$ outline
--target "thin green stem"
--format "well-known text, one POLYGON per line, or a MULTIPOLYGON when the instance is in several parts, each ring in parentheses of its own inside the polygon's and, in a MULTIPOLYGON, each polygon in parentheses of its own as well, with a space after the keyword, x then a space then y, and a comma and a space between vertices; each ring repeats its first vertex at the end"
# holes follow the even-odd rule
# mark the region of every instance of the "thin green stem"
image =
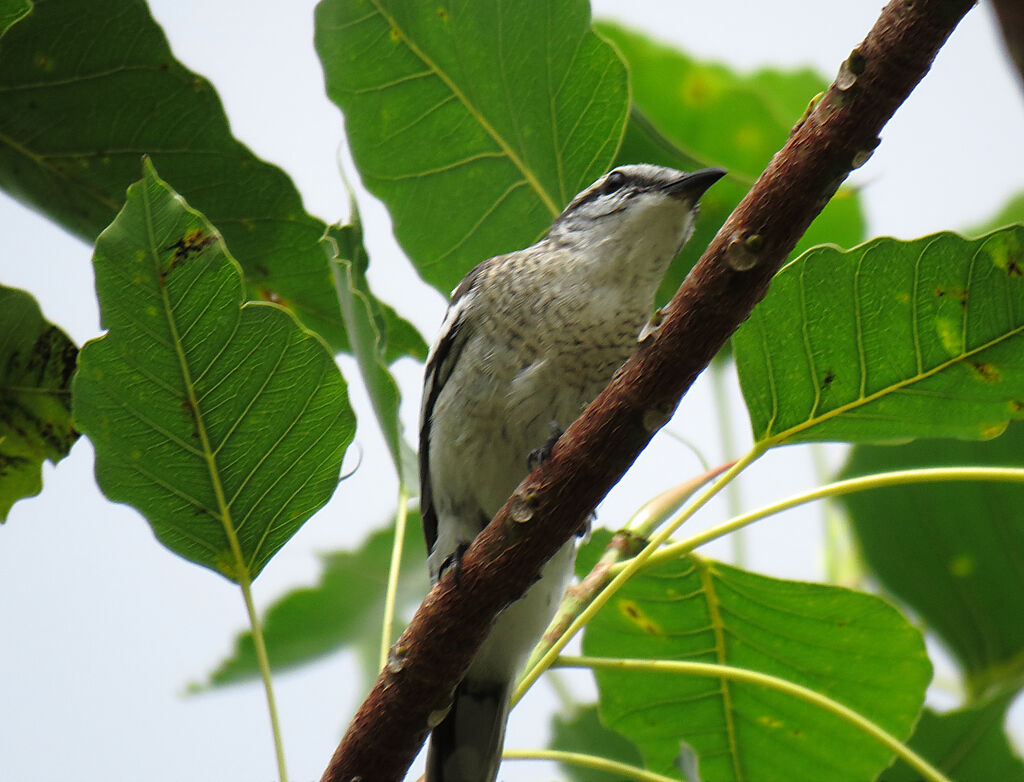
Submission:
POLYGON ((948 778, 903 743, 876 724, 850 708, 807 687, 776 677, 755 671, 717 664, 676 661, 582 657, 563 657, 558 660, 559 666, 607 670, 674 673, 743 682, 779 691, 813 704, 835 715, 863 732, 893 752, 919 773, 926 782, 951 782, 948 778))
MULTIPOLYGON (((832 504, 826 504, 822 513, 825 530, 825 567, 826 579, 831 583, 857 588, 862 585, 865 575, 865 567, 861 559, 859 550, 853 539, 850 524, 844 514, 832 504)), ((817 484, 824 485, 833 477, 833 473, 828 464, 824 443, 812 443, 810 448, 817 484)))
POLYGON ((712 469, 708 467, 704 473, 667 489, 643 504, 627 521, 625 529, 637 537, 648 539, 667 520, 699 489, 732 467, 735 462, 728 462, 712 469))
POLYGON ((269 661, 260 621, 256 612, 251 591, 251 581, 246 573, 245 578, 240 578, 238 582, 243 595, 249 619, 257 662, 265 691, 272 732, 280 782, 288 782, 284 755, 283 742, 273 688, 269 661))
POLYGON ((679 514, 655 534, 637 556, 619 565, 615 576, 580 613, 542 658, 529 668, 520 681, 513 695, 512 704, 516 703, 546 669, 551 666, 560 653, 573 637, 645 562, 669 539, 673 532, 702 507, 736 476, 757 459, 765 450, 760 444, 756 446, 734 464, 701 493, 679 514))
MULTIPOLYGON (((643 566, 653 566, 674 560, 711 541, 733 532, 766 517, 803 504, 828 497, 840 496, 858 491, 921 482, 987 481, 1000 482, 1024 482, 1024 468, 996 467, 954 467, 903 470, 876 474, 837 482, 800 494, 737 517, 685 540, 665 547, 648 557, 643 566)), ((614 565, 612 569, 625 573, 631 561, 614 565)))
MULTIPOLYGON (((252 598, 250 565, 243 553, 231 512, 231 504, 227 499, 221 477, 221 469, 217 462, 216 450, 212 445, 207 426, 197 394, 190 364, 183 347, 183 342, 167 287, 161 285, 161 295, 167 324, 185 388, 188 407, 193 413, 202 456, 205 462, 218 510, 217 516, 223 527, 231 552, 233 568, 222 568, 222 574, 238 583, 242 592, 252 631, 254 646, 267 700, 280 781, 287 782, 283 744, 272 685, 269 662, 261 627, 252 598)), ((155 222, 149 195, 144 195, 144 204, 150 253, 155 267, 159 270, 155 222)), ((155 174, 147 158, 145 165, 147 177, 155 174)))
MULTIPOLYGON (((724 459, 729 460, 733 458, 735 443, 735 436, 732 424, 732 410, 729 401, 729 387, 726 382, 727 374, 727 362, 723 359, 715 359, 709 368, 713 388, 714 406, 717 418, 719 438, 724 459)), ((742 499, 738 482, 733 481, 726 486, 724 493, 727 509, 730 516, 738 516, 742 507, 742 499)), ((745 536, 741 533, 731 537, 733 559, 735 564, 741 567, 745 566, 747 557, 745 536)))
POLYGON ((404 483, 400 483, 393 544, 385 599, 381 641, 380 661, 381 670, 387 665, 389 651, 391 647, 400 571, 408 514, 409 491, 404 483))
POLYGON ((613 577, 611 567, 616 563, 634 556, 663 522, 670 518, 673 513, 701 487, 731 467, 730 462, 671 488, 648 501, 628 520, 625 527, 614 535, 597 563, 578 585, 567 590, 554 617, 549 624, 539 642, 534 648, 524 670, 530 670, 562 636, 576 618, 613 577))
POLYGON ((698 446, 683 436, 673 431, 668 426, 661 430, 665 435, 669 437, 685 447, 694 454, 700 463, 703 469, 707 470, 711 469, 708 461, 698 446))
POLYGON ((600 771, 604 771, 614 775, 639 782, 679 782, 674 778, 668 777, 627 764, 596 756, 580 753, 555 750, 505 750, 502 758, 520 760, 550 760, 600 771))

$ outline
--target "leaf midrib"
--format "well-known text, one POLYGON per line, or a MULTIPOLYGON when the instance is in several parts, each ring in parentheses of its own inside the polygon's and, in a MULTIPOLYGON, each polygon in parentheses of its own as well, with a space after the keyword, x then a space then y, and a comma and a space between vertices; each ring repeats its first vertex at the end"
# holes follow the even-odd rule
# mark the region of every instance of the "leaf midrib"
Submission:
MULTIPOLYGON (((238 583, 248 582, 248 573, 239 541, 232 522, 231 511, 226 499, 214 453, 196 395, 188 362, 183 350, 166 285, 160 283, 159 288, 165 316, 171 335, 172 346, 179 363, 186 394, 193 414, 200 441, 202 455, 207 467, 219 512, 218 516, 228 540, 236 570, 229 575, 219 568, 220 572, 238 583)), ((156 240, 149 184, 155 176, 154 171, 148 170, 141 184, 145 211, 146 227, 150 253, 158 281, 160 276, 159 244, 156 240)))
MULTIPOLYGON (((711 570, 712 566, 710 562, 696 555, 690 555, 701 583, 710 619, 710 623, 715 640, 716 661, 721 665, 728 665, 728 660, 725 645, 725 623, 719 608, 720 602, 718 598, 711 570)), ((737 782, 742 782, 745 778, 740 763, 739 743, 737 739, 733 699, 729 680, 722 678, 719 682, 729 750, 734 774, 737 782)))
POLYGON ((527 182, 544 204, 554 218, 560 211, 551 196, 543 187, 533 172, 516 153, 509 142, 489 123, 484 115, 468 98, 445 71, 438 66, 426 53, 417 46, 393 16, 388 13, 379 0, 373 0, 373 5, 414 55, 418 57, 445 85, 462 104, 485 132, 492 137, 502 151, 520 171, 527 182))
MULTIPOLYGON (((758 441, 759 445, 770 447, 781 445, 794 435, 862 406, 928 378, 952 366, 959 364, 976 355, 995 346, 1008 339, 1019 336, 1024 332, 1024 323, 999 336, 975 348, 967 350, 927 371, 920 372, 899 382, 887 386, 866 396, 859 397, 820 416, 810 418, 775 435, 758 441)), ((777 393, 773 388, 773 397, 777 393)))

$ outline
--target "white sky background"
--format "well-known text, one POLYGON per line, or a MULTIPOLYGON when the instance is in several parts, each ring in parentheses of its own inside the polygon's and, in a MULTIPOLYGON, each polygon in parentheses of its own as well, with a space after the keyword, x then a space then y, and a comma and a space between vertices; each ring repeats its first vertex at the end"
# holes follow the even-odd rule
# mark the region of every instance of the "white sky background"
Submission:
MULTIPOLYGON (((84 437, 58 468, 46 467, 44 494, 16 505, 0 535, 0 778, 28 782, 63 779, 179 781, 273 780, 275 771, 262 690, 256 683, 188 699, 180 696, 186 682, 200 680, 229 650, 234 634, 246 624, 239 591, 217 575, 175 557, 158 544, 138 513, 105 501, 92 480, 92 449, 84 437)), ((1007 66, 990 9, 975 9, 940 54, 934 69, 882 134, 882 145, 852 180, 861 185, 871 233, 906 237, 983 222, 1024 186, 1024 94, 1007 66)), ((310 212, 328 221, 345 218, 346 200, 337 172, 337 156, 351 176, 339 111, 326 99, 312 43, 312 2, 150 0, 176 55, 192 69, 209 77, 220 93, 236 137, 292 175, 310 212)), ((830 77, 877 17, 881 0, 664 2, 599 0, 594 16, 615 18, 698 56, 744 69, 811 65, 830 77)), ((260 606, 318 577, 317 552, 355 545, 393 511, 395 480, 351 361, 341 361, 361 424, 356 438, 363 455, 358 471, 268 566, 254 587, 260 606)), ((48 317, 79 343, 100 333, 90 262, 91 250, 22 206, 0 195, 0 283, 32 291, 48 317)), ((353 659, 343 653, 276 680, 291 780, 317 780, 360 696, 353 659)), ((371 255, 371 282, 430 339, 441 321, 444 299, 420 282, 394 245, 385 211, 365 194, 361 200, 371 255)), ((773 575, 820 579, 820 509, 809 509, 761 524, 746 537, 750 567, 773 575)), ((614 528, 646 497, 696 472, 699 463, 685 447, 662 435, 602 507, 598 520, 614 528)), ((789 447, 764 459, 743 483, 745 507, 786 496, 815 483, 808 451, 789 447)), ((713 463, 720 459, 708 384, 702 381, 684 402, 670 429, 699 444, 713 463)), ((512 717, 509 747, 541 746, 547 732, 541 710, 555 701, 549 687, 540 687, 512 717)), ((419 403, 420 368, 407 360, 396 370, 405 393, 404 418, 413 432, 419 403)), ((550 779, 551 766, 509 761, 502 780, 550 779)), ((747 417, 735 388, 730 403, 737 435, 749 442, 747 417)), ((716 505, 693 524, 706 526, 723 519, 724 506, 716 505)), ((721 543, 706 552, 727 559, 730 546, 721 543)))

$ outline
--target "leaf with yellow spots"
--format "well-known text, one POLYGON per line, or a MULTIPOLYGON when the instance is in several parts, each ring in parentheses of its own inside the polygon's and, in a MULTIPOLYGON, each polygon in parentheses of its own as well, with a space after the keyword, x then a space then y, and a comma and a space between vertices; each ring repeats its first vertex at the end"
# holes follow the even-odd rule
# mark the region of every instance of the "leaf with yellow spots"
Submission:
MULTIPOLYGON (((944 642, 958 660, 971 693, 978 695, 1004 685, 1016 688, 1024 675, 1024 625, 1021 621, 1024 574, 1024 488, 1020 484, 983 482, 917 483, 843 496, 865 560, 877 578, 919 616, 944 642)), ((842 476, 853 477, 889 470, 963 465, 1024 467, 1024 423, 1013 422, 1001 436, 989 441, 938 440, 917 441, 900 446, 856 446, 842 476)))
MULTIPOLYGON (((582 646, 586 655, 717 663, 769 674, 809 687, 858 711, 901 739, 910 735, 932 672, 920 633, 883 599, 842 588, 772 579, 692 556, 644 570, 629 580, 587 626, 582 646)), ((649 770, 678 777, 675 762, 683 742, 697 752, 702 782, 860 782, 874 778, 890 761, 890 751, 834 715, 794 697, 748 683, 661 673, 597 670, 602 723, 627 737, 640 749, 649 770)), ((581 551, 581 568, 586 568, 594 548, 581 551)), ((598 552, 608 533, 596 533, 598 552)))
POLYGON ((1024 417, 1024 278, 1014 271, 1024 265, 1024 227, 1017 224, 971 240, 947 231, 911 241, 878 238, 847 251, 834 247, 815 247, 782 269, 774 279, 769 294, 733 339, 740 378, 756 441, 767 446, 809 441, 890 442, 929 437, 988 438, 998 436, 1012 419, 1024 417))
POLYGON ((159 540, 176 553, 242 584, 254 578, 270 558, 335 491, 342 458, 355 429, 343 378, 323 341, 301 328, 290 312, 272 304, 245 302, 241 269, 228 253, 218 231, 157 176, 154 167, 146 160, 142 181, 130 186, 125 207, 97 241, 94 263, 102 323, 109 333, 84 345, 73 384, 73 420, 96 447, 96 480, 109 499, 134 506, 147 518, 159 540))

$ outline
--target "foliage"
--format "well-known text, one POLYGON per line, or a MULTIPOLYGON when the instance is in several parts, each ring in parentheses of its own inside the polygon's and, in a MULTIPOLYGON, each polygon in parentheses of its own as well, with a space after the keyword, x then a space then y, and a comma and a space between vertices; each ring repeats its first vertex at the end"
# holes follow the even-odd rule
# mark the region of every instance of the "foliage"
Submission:
POLYGON ((1024 227, 1010 227, 970 241, 953 234, 938 234, 906 243, 881 237, 846 252, 829 246, 812 249, 778 273, 769 294, 735 338, 738 365, 756 441, 772 445, 819 440, 882 442, 928 437, 990 438, 1002 433, 1010 419, 1024 417, 1024 402, 1018 397, 1024 378, 1016 360, 1024 344, 1024 227))
POLYGON ((214 227, 159 179, 150 161, 145 160, 143 180, 129 189, 126 205, 97 241, 94 264, 105 335, 83 346, 72 390, 75 420, 97 448, 97 480, 109 499, 131 503, 149 519, 158 538, 175 552, 237 581, 253 578, 305 520, 331 497, 354 426, 343 379, 323 343, 300 328, 289 311, 268 303, 244 303, 241 274, 214 227))
POLYGON ((78 436, 71 423, 70 394, 69 383, 75 367, 77 348, 60 329, 45 321, 34 299, 26 292, 0 286, 0 521, 4 520, 13 503, 21 498, 38 494, 42 490, 41 465, 46 458, 56 464, 66 456, 78 436))
MULTIPOLYGON (((866 236, 858 195, 842 188, 810 229, 732 346, 756 444, 748 455, 675 517, 650 521, 636 537, 656 542, 609 568, 617 577, 589 595, 583 645, 598 686, 598 702, 555 717, 553 748, 617 761, 616 771, 565 766, 574 779, 649 778, 795 780, 864 780, 1023 778, 1001 723, 1021 684, 1024 636, 1010 603, 1022 588, 1017 554, 1024 542, 1023 469, 967 474, 958 464, 1021 468, 1024 328, 1024 239, 1019 198, 969 238, 948 231, 909 241, 866 236), (856 442, 843 478, 890 473, 890 488, 845 496, 867 569, 901 608, 865 591, 769 578, 692 553, 715 530, 654 550, 745 466, 771 448, 815 441, 856 442), (940 638, 953 653, 968 694, 953 714, 921 711, 931 672, 924 637, 940 638), (940 483, 911 468, 944 467, 940 483)), ((96 288, 105 332, 78 351, 24 292, 0 287, 0 517, 18 500, 40 491, 40 463, 62 459, 81 430, 96 449, 96 480, 109 499, 137 507, 168 549, 240 585, 251 625, 199 690, 262 676, 284 776, 270 675, 352 647, 376 670, 379 617, 409 609, 424 589, 415 507, 415 456, 402 429, 395 359, 425 359, 426 343, 411 325, 375 296, 357 208, 347 225, 328 226, 306 213, 292 181, 234 139, 213 85, 177 61, 143 0, 0 0, 0 187, 95 247, 96 288), (248 586, 299 527, 331 497, 356 424, 333 353, 351 352, 399 478, 398 517, 413 522, 401 535, 380 529, 355 550, 327 553, 319 582, 279 598, 259 623, 248 586)), ((725 166, 731 175, 708 193, 696 236, 672 266, 659 295, 666 300, 826 81, 811 71, 736 73, 608 23, 592 24, 586 1, 448 4, 383 0, 321 0, 314 36, 329 98, 343 111, 352 156, 364 185, 384 201, 413 269, 434 287, 446 292, 480 259, 534 242, 576 192, 615 163, 645 161, 681 167, 725 166)), ((611 534, 598 531, 579 557, 583 571, 598 561, 611 534)), ((819 496, 848 491, 835 483, 819 496)))

